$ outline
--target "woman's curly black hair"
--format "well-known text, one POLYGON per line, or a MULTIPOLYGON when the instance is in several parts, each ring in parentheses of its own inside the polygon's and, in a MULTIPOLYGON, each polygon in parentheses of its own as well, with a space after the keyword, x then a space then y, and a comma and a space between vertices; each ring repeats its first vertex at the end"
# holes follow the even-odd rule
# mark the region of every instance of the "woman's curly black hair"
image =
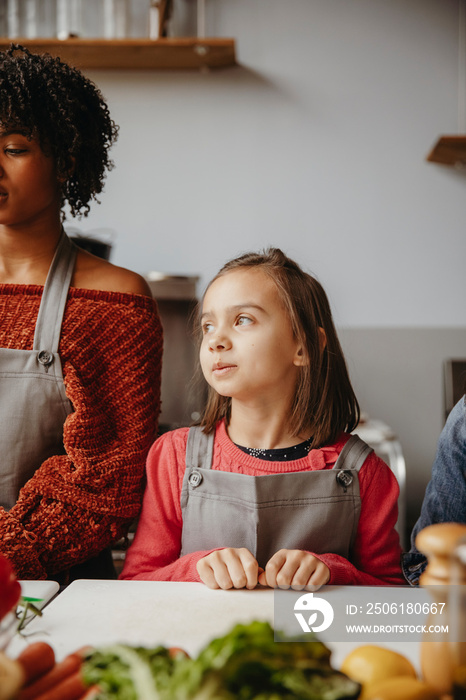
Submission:
POLYGON ((22 46, 12 44, 8 50, 0 53, 0 123, 3 129, 20 129, 29 137, 37 138, 43 151, 54 158, 58 177, 61 182, 62 208, 67 201, 73 216, 86 216, 90 210, 89 201, 102 191, 106 172, 114 166, 108 155, 108 150, 117 138, 118 128, 110 116, 108 108, 98 88, 78 70, 48 54, 34 54, 22 46))

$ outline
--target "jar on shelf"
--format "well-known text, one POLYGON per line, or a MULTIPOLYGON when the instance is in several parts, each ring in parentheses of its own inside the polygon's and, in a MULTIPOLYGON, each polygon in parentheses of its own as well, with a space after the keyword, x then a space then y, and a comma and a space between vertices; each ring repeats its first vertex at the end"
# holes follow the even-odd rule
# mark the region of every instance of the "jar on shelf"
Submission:
POLYGON ((108 39, 117 38, 124 38, 129 36, 129 5, 128 0, 104 0, 103 13, 104 37, 108 39))
POLYGON ((37 37, 42 38, 49 38, 56 37, 56 0, 36 0, 36 7, 37 37))
POLYGON ((82 37, 83 13, 82 0, 56 0, 56 36, 60 39, 65 40, 71 37, 82 37))
POLYGON ((21 23, 20 0, 7 0, 6 13, 6 24, 7 36, 13 39, 19 37, 21 34, 21 23))

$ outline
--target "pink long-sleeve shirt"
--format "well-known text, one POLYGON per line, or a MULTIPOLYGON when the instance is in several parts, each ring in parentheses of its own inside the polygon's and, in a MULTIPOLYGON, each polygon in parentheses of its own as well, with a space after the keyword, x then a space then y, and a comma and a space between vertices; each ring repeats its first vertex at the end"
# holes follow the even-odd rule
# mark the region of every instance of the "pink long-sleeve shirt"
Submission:
MULTIPOLYGON (((180 557, 182 529, 183 525, 180 498, 184 474, 188 428, 182 428, 162 435, 153 445, 147 458, 147 485, 135 540, 128 551, 120 579, 201 582, 196 567, 197 562, 213 550, 195 552, 180 557)), ((329 584, 384 585, 404 584, 400 563, 401 553, 398 534, 395 529, 399 488, 395 477, 387 465, 374 453, 370 453, 359 472, 361 512, 351 561, 331 552, 315 555, 326 564, 330 571, 329 584)), ((212 469, 257 476, 269 474, 327 469, 332 469, 349 435, 344 433, 336 444, 311 451, 305 458, 287 462, 270 462, 252 456, 239 449, 228 437, 224 422, 217 425, 215 437, 212 469)))

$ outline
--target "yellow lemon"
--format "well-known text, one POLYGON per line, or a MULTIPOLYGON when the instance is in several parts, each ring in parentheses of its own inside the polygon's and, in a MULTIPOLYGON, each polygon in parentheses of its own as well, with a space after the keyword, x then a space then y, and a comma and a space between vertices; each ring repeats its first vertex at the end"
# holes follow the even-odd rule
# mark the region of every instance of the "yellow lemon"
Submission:
POLYGON ((435 690, 430 685, 411 676, 397 676, 399 677, 386 678, 377 682, 365 686, 364 695, 364 700, 439 700, 439 696, 435 690))
POLYGON ((365 687, 369 684, 388 678, 399 676, 409 676, 416 679, 417 674, 412 664, 407 658, 400 654, 387 648, 371 645, 365 645, 352 650, 344 660, 341 667, 341 671, 354 680, 362 684, 363 688, 361 695, 361 700, 366 700, 365 687))

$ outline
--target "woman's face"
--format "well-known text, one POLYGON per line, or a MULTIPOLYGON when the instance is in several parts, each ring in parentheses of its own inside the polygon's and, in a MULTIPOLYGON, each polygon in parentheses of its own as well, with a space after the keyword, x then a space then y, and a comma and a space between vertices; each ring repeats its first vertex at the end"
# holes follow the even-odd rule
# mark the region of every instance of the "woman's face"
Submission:
POLYGON ((277 287, 273 280, 260 269, 242 268, 229 272, 216 279, 207 290, 203 305, 202 323, 203 339, 200 352, 201 366, 206 380, 219 394, 236 400, 261 404, 290 400, 294 393, 299 365, 303 365, 301 348, 293 333, 288 315, 279 296, 277 287))
POLYGON ((36 138, 29 138, 19 130, 4 130, 0 128, 0 226, 13 227, 32 224, 42 220, 46 223, 51 219, 55 221, 60 209, 60 189, 54 159, 44 153, 36 138))

